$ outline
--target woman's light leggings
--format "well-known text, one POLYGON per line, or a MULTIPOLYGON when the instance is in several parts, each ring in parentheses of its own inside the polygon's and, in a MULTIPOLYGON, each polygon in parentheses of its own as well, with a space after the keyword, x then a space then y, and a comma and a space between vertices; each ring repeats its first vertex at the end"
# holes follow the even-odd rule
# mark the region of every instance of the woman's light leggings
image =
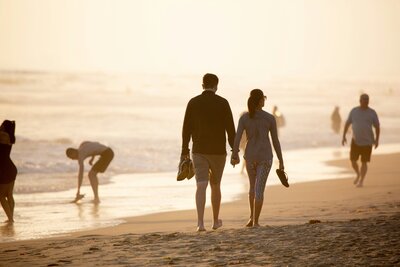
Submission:
POLYGON ((255 200, 258 201, 262 201, 264 197, 264 192, 266 184, 267 179, 272 165, 272 160, 267 160, 269 161, 259 161, 261 162, 253 161, 246 161, 246 167, 249 178, 250 185, 249 194, 254 194, 255 196, 255 200))

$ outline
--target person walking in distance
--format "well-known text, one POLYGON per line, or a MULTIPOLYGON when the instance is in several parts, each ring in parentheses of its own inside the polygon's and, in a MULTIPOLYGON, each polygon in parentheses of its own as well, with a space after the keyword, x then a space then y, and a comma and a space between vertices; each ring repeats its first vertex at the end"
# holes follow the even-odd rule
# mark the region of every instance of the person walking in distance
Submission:
POLYGON ((362 187, 366 176, 368 167, 367 164, 370 160, 372 151, 372 146, 375 145, 375 149, 378 148, 380 135, 380 125, 378 116, 375 110, 369 107, 369 96, 366 94, 362 94, 359 99, 360 105, 352 109, 345 124, 343 133, 342 144, 343 145, 347 144, 346 136, 349 126, 352 125, 352 130, 353 134, 351 143, 350 154, 350 160, 353 168, 356 174, 356 178, 353 183, 358 187, 362 187), (359 168, 357 161, 361 155, 361 168, 359 168), (375 129, 375 138, 373 131, 373 126, 375 129))
POLYGON ((204 220, 204 214, 206 199, 206 190, 209 183, 211 187, 211 200, 213 215, 212 229, 217 229, 222 226, 222 220, 219 219, 219 215, 221 199, 221 191, 220 186, 226 160, 226 133, 228 137, 229 144, 232 149, 235 136, 235 128, 232 114, 230 106, 226 99, 216 94, 219 80, 217 76, 208 72, 203 78, 203 92, 189 101, 186 108, 183 124, 182 133, 182 142, 181 161, 190 157, 189 142, 192 138, 192 158, 195 171, 196 185, 196 193, 195 197, 196 201, 197 217, 197 231, 205 231, 204 220))

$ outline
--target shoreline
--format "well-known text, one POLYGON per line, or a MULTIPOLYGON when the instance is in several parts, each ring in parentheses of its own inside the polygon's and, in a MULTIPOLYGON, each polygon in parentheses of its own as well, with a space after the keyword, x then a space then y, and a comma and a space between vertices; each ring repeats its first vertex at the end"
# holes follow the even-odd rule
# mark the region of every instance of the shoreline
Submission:
MULTIPOLYGON (((376 215, 387 215, 396 212, 400 212, 400 181, 396 181, 396 174, 400 176, 400 169, 395 167, 400 160, 400 153, 373 155, 368 173, 363 188, 356 188, 353 184, 353 178, 347 178, 296 183, 287 188, 280 185, 266 186, 264 205, 260 218, 260 224, 272 226, 300 224, 306 223, 310 220, 331 221, 342 221, 366 218, 376 215), (383 168, 387 163, 392 168, 383 168), (390 184, 384 186, 385 181, 390 184), (334 192, 341 191, 340 195, 334 192), (380 180, 376 179, 380 176, 380 180)), ((71 237, 96 234, 105 235, 117 235, 130 233, 137 234, 142 234, 154 232, 167 232, 171 231, 192 232, 196 229, 196 209, 189 210, 172 211, 132 217, 124 218, 125 222, 116 226, 72 233, 71 237)), ((242 194, 239 200, 221 204, 220 216, 224 223, 223 228, 243 228, 248 219, 248 211, 247 194, 242 194)), ((347 172, 353 174, 349 161, 342 159, 326 163, 341 168, 347 172)), ((210 231, 212 214, 211 207, 206 207, 205 216, 206 229, 210 231)), ((209 203, 209 195, 207 195, 207 203, 209 203)))
MULTIPOLYGON (((72 233, 68 236, 0 243, 0 262, 8 266, 59 266, 68 264, 72 266, 105 265, 121 266, 166 265, 174 264, 179 266, 198 265, 216 266, 235 265, 243 266, 256 265, 270 265, 274 266, 289 265, 301 266, 320 265, 400 265, 398 250, 400 235, 400 188, 399 173, 400 153, 373 155, 363 189, 354 187, 351 179, 341 179, 293 184, 288 188, 281 186, 266 186, 264 206, 260 219, 261 228, 244 228, 248 215, 248 206, 245 193, 236 201, 222 204, 220 213, 225 225, 216 231, 210 230, 211 218, 211 207, 206 208, 205 220, 208 231, 201 233, 195 232, 196 210, 175 211, 128 218, 126 222, 117 226, 72 233)), ((339 160, 328 163, 345 168, 351 173, 349 160, 339 160)))
MULTIPOLYGON (((400 203, 400 188, 400 183, 393 179, 393 175, 400 174, 400 170, 396 169, 396 164, 400 159, 400 153, 373 155, 371 164, 365 182, 364 188, 355 188, 351 178, 344 178, 295 183, 286 188, 281 185, 266 185, 264 205, 260 218, 261 225, 275 226, 304 224, 312 220, 317 220, 325 222, 367 218, 376 215, 387 215, 399 211, 400 203), (381 186, 378 180, 372 177, 381 175, 382 167, 387 164, 393 167, 392 172, 385 170, 384 178, 394 184, 393 190, 381 186), (392 203, 385 203, 385 194, 391 196, 392 203), (379 202, 368 200, 371 192, 379 202), (332 192, 341 190, 341 196, 332 192), (346 204, 351 201, 351 205, 346 204)), ((68 238, 76 238, 83 235, 103 235, 107 236, 129 234, 141 234, 169 232, 177 232, 189 233, 195 231, 196 219, 195 202, 192 209, 160 212, 144 215, 121 218, 124 222, 113 226, 71 232, 64 234, 36 239, 9 241, 0 243, 15 243, 68 238)), ((238 200, 221 204, 220 216, 224 224, 223 228, 238 229, 243 228, 248 219, 248 210, 247 193, 242 193, 238 200)), ((352 174, 349 160, 341 159, 325 162, 329 165, 340 168, 345 172, 352 174)), ((210 206, 206 206, 205 215, 206 228, 210 233, 212 213, 210 206)), ((209 205, 209 193, 206 200, 209 205)))
MULTIPOLYGON (((307 266, 314 265, 353 266, 382 265, 395 266, 400 264, 398 249, 400 237, 400 187, 398 162, 400 162, 400 153, 393 154, 374 155, 363 188, 355 188, 351 179, 342 179, 294 184, 287 188, 280 186, 267 186, 263 211, 260 218, 261 228, 244 228, 248 215, 248 206, 245 193, 239 200, 222 205, 220 214, 225 224, 216 231, 210 230, 211 208, 206 208, 205 219, 208 231, 200 233, 195 232, 196 218, 196 210, 189 210, 161 213, 128 218, 126 222, 117 226, 86 231, 74 232, 67 236, 0 243, 0 262, 6 266, 92 266, 96 265, 113 266, 175 265, 180 266, 223 266, 230 265, 307 266)), ((349 169, 351 163, 346 160, 338 160, 330 163, 349 169)))

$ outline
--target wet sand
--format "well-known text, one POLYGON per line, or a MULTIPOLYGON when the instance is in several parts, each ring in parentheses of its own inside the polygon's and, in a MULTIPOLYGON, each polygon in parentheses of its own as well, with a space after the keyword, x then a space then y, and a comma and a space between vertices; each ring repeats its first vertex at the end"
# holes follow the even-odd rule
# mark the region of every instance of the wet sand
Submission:
MULTIPOLYGON (((222 205, 220 214, 225 226, 215 231, 210 230, 211 220, 211 211, 208 207, 205 215, 207 232, 203 233, 194 232, 196 224, 196 211, 192 210, 162 213, 130 218, 123 224, 113 227, 74 233, 67 237, 5 243, 0 244, 0 266, 60 266, 64 265, 75 266, 111 265, 118 266, 168 265, 172 264, 181 266, 270 265, 274 266, 291 265, 295 266, 326 265, 340 266, 345 265, 385 265, 389 266, 400 265, 399 248, 400 244, 400 154, 374 155, 363 188, 355 188, 352 179, 344 179, 294 184, 289 189, 282 186, 267 186, 263 211, 260 220, 262 228, 244 228, 248 215, 247 195, 243 195, 240 200, 222 205)), ((351 173, 350 164, 346 159, 329 163, 341 167, 351 173)), ((2 232, 7 229, 2 225, 2 232)))

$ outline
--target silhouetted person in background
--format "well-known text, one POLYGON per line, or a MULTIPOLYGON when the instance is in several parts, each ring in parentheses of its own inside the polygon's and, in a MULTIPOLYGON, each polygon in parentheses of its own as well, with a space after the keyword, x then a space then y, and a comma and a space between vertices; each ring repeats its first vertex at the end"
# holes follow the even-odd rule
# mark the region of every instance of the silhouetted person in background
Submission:
POLYGON ((13 196, 13 191, 17 173, 17 169, 10 157, 10 154, 12 147, 16 140, 15 137, 15 122, 8 120, 4 120, 0 127, 0 201, 8 219, 6 222, 10 223, 14 222, 14 212, 15 202, 13 196))
POLYGON ((246 225, 248 227, 259 227, 259 217, 263 206, 264 194, 266 183, 273 161, 273 154, 269 135, 271 135, 272 143, 277 156, 279 160, 279 169, 284 170, 284 164, 279 140, 277 132, 277 124, 273 115, 263 110, 266 97, 260 89, 255 89, 251 91, 248 101, 248 111, 240 117, 237 130, 233 151, 231 161, 232 166, 241 162, 238 154, 240 140, 244 131, 247 133, 247 142, 244 154, 249 181, 250 186, 249 191, 250 218, 246 225))
POLYGON ((202 86, 204 90, 201 94, 191 99, 187 105, 183 124, 182 135, 182 144, 181 161, 189 157, 189 142, 192 137, 193 144, 192 151, 193 163, 195 168, 196 188, 196 204, 198 221, 197 226, 197 231, 205 231, 204 222, 204 212, 206 200, 206 190, 209 182, 211 187, 211 200, 213 215, 213 222, 212 227, 214 230, 222 226, 222 222, 219 218, 219 214, 221 199, 221 192, 220 185, 226 160, 226 132, 228 136, 229 145, 233 148, 233 144, 235 136, 235 128, 232 114, 230 106, 227 100, 220 96, 216 95, 219 80, 217 76, 213 74, 208 73, 203 76, 203 82, 202 86))
POLYGON ((94 195, 94 203, 99 203, 100 201, 98 193, 98 179, 97 174, 105 172, 105 171, 114 157, 114 153, 112 149, 98 142, 85 141, 81 143, 78 149, 72 148, 67 148, 66 153, 67 157, 74 160, 78 160, 79 167, 78 176, 78 185, 76 197, 74 201, 78 201, 84 197, 84 195, 80 193, 80 188, 82 184, 83 179, 84 167, 84 160, 89 157, 91 157, 89 164, 92 165, 94 160, 95 156, 101 156, 92 167, 88 174, 90 182, 94 195))
POLYGON ((286 122, 284 117, 282 113, 279 111, 277 105, 273 106, 272 114, 275 118, 277 126, 278 132, 279 135, 279 128, 281 128, 285 126, 286 122))
POLYGON ((339 108, 338 106, 335 106, 334 110, 331 115, 331 127, 334 132, 338 134, 339 132, 340 134, 341 124, 342 120, 340 115, 339 108))
POLYGON ((350 113, 344 127, 342 142, 342 146, 347 143, 346 136, 347 131, 350 125, 352 125, 353 135, 351 143, 350 158, 353 168, 356 173, 356 178, 353 183, 362 188, 367 171, 367 162, 370 162, 370 159, 372 151, 372 145, 375 145, 375 149, 378 147, 380 134, 380 125, 377 113, 373 109, 369 108, 369 96, 363 93, 360 97, 360 106, 353 108, 350 113), (357 162, 361 155, 361 168, 359 169, 357 162), (375 127, 375 139, 372 127, 375 127))

